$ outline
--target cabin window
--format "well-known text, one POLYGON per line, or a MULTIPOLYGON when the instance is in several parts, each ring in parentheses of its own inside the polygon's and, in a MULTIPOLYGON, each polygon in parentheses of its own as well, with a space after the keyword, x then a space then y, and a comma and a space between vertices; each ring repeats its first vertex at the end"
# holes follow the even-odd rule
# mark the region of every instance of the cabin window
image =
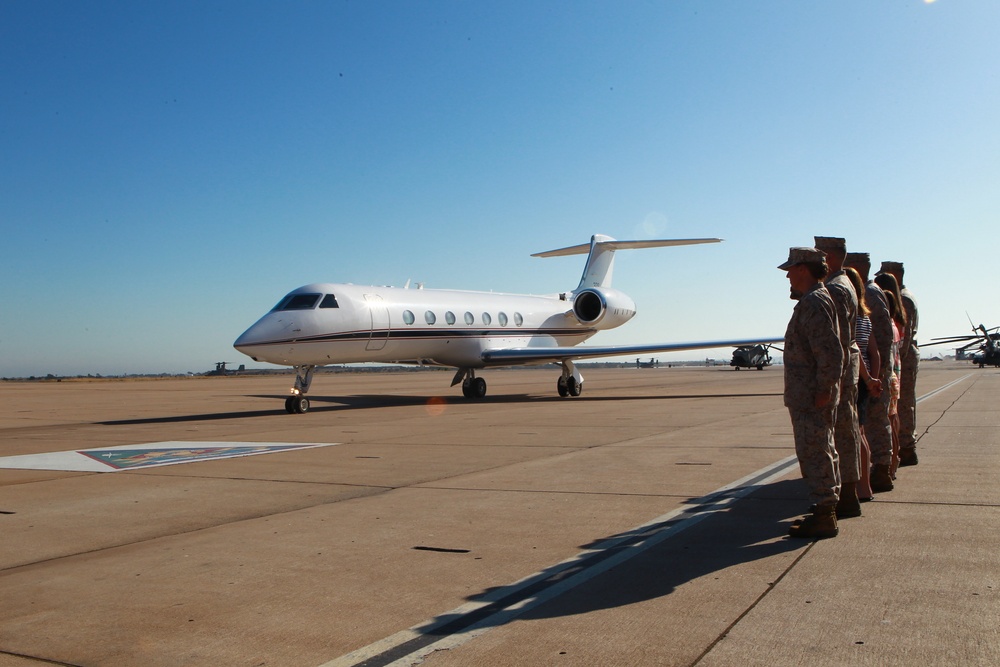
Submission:
POLYGON ((490 325, 492 321, 492 317, 488 312, 484 312, 482 315, 482 320, 485 325, 490 325))
POLYGON ((279 311, 302 310, 310 310, 315 307, 321 296, 320 294, 294 294, 288 296, 276 306, 274 310, 279 311))
POLYGON ((447 311, 445 315, 445 319, 448 325, 453 325, 456 323, 456 318, 455 314, 451 311, 447 311))
POLYGON ((501 311, 498 315, 498 319, 500 326, 506 327, 508 323, 507 314, 501 311))
POLYGON ((415 318, 414 314, 408 310, 404 310, 402 316, 403 320, 405 324, 410 325, 414 324, 415 318))
POLYGON ((514 315, 514 319, 516 326, 522 326, 523 324, 523 317, 519 312, 515 312, 514 315))
POLYGON ((429 310, 425 312, 425 320, 427 324, 432 325, 436 323, 436 315, 431 311, 429 310))
POLYGON ((339 308, 339 305, 334 294, 328 294, 323 297, 319 307, 322 309, 327 308, 339 308))
POLYGON ((464 315, 464 320, 467 325, 471 325, 474 324, 474 317, 472 313, 467 311, 464 315))

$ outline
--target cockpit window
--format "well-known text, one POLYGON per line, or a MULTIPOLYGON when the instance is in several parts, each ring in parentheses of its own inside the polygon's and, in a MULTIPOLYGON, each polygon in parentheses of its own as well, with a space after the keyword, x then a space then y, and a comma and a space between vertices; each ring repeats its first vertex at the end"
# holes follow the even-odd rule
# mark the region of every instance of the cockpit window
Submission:
POLYGON ((294 294, 287 297, 275 307, 274 311, 305 310, 309 310, 315 307, 320 298, 321 294, 294 294))
POLYGON ((328 294, 323 297, 319 307, 322 309, 325 308, 340 308, 336 298, 334 294, 328 294))

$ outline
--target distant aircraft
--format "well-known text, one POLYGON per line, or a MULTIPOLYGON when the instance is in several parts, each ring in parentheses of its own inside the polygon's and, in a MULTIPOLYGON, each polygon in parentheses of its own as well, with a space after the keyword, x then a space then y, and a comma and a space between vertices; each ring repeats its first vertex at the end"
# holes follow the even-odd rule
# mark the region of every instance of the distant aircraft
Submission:
POLYGON ((927 346, 939 345, 960 342, 967 342, 967 344, 957 350, 962 353, 966 353, 968 349, 973 348, 978 349, 970 359, 981 368, 988 366, 1000 367, 1000 334, 996 333, 1000 326, 988 329, 982 324, 977 326, 973 325, 970 317, 970 323, 973 327, 971 335, 965 335, 942 338, 934 338, 927 346))
POLYGON ((316 366, 362 362, 432 365, 457 368, 451 386, 461 383, 464 397, 483 398, 487 391, 486 381, 475 372, 488 367, 555 363, 562 366, 556 389, 561 397, 580 396, 584 379, 573 362, 581 359, 781 342, 781 338, 725 340, 626 346, 577 346, 601 330, 616 328, 630 320, 637 312, 631 297, 611 287, 615 250, 721 242, 721 238, 623 241, 595 234, 589 243, 532 255, 548 257, 590 253, 578 286, 571 292, 542 296, 436 289, 417 289, 318 283, 294 289, 236 340, 233 347, 256 361, 295 367, 297 376, 284 408, 290 413, 305 413, 309 408, 308 393, 316 366))
POLYGON ((735 348, 730 365, 734 367, 737 371, 741 368, 747 368, 756 367, 759 371, 771 364, 771 358, 769 354, 769 345, 758 345, 742 345, 735 348))

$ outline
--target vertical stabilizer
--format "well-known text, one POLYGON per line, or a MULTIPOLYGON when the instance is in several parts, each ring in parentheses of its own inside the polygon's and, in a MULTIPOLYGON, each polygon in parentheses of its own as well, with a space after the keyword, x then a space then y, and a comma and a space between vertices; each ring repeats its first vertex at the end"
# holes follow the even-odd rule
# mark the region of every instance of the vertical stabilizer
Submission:
POLYGON ((608 236, 596 234, 591 239, 589 256, 577 289, 581 289, 589 287, 610 287, 613 273, 615 246, 610 243, 615 240, 608 236))

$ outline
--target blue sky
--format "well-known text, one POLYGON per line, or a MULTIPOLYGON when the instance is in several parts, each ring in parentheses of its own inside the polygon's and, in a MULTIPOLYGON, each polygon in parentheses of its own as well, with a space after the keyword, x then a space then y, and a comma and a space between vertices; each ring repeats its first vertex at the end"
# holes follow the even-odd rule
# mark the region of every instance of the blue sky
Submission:
POLYGON ((546 293, 575 288, 583 258, 532 259, 529 254, 587 241, 593 232, 629 239, 722 236, 724 244, 620 253, 614 283, 636 300, 640 313, 632 323, 591 341, 615 344, 782 335, 792 307, 781 264, 789 246, 811 245, 813 234, 845 236, 851 249, 903 262, 921 308, 921 339, 965 333, 971 318, 998 326, 994 270, 1000 210, 1000 4, 989 0, 663 2, 8 2, 0 4, 0 376, 204 371, 217 361, 250 362, 230 347, 234 339, 290 289, 314 281, 403 285, 408 279, 432 287, 546 293))

